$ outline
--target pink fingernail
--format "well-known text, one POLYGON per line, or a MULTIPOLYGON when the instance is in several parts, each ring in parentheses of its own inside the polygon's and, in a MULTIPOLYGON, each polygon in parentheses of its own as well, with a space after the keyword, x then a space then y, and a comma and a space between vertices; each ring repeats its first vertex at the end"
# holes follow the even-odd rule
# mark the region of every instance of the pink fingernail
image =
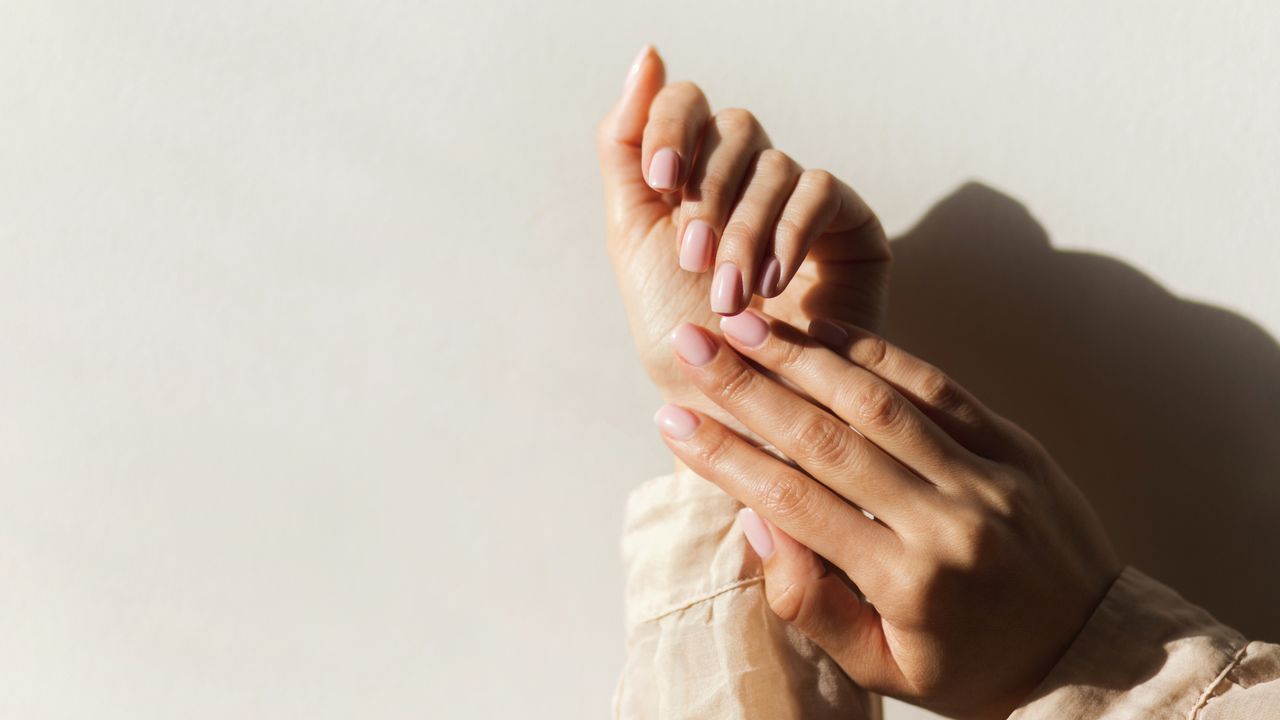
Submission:
POLYGON ((755 347, 763 343, 768 336, 769 330, 767 323, 759 316, 752 311, 748 310, 734 316, 723 317, 720 322, 720 327, 725 334, 748 347, 755 347))
POLYGON ((717 350, 716 346, 701 328, 690 323, 685 323, 674 330, 671 337, 674 348, 678 355, 691 365, 698 366, 704 365, 714 357, 717 350))
POLYGON ((732 315, 738 312, 742 294, 742 275, 733 263, 724 263, 717 269, 711 290, 710 303, 712 311, 724 315, 732 315))
POLYGON ((656 411, 653 417, 655 423, 663 434, 674 439, 681 440, 689 438, 695 431, 699 423, 698 417, 684 408, 671 404, 665 404, 656 411))
POLYGON ((738 513, 739 523, 749 544, 762 560, 767 560, 774 552, 775 548, 772 535, 762 519, 750 508, 742 508, 738 513))
POLYGON ((663 148, 655 153, 651 159, 648 174, 649 185, 654 188, 660 190, 669 190, 675 188, 679 172, 679 157, 675 151, 669 148, 663 148))
POLYGON ((780 279, 781 269, 780 262, 777 257, 770 255, 762 265, 759 287, 759 294, 763 297, 770 298, 775 296, 778 292, 778 286, 780 279))
POLYGON ((829 320, 823 319, 814 319, 809 326, 809 334, 828 347, 839 349, 845 345, 849 338, 847 331, 837 324, 829 320))
POLYGON ((693 220, 686 228, 679 256, 679 263, 682 269, 692 272, 703 272, 707 270, 711 261, 711 252, 713 240, 713 232, 710 225, 700 220, 693 220))

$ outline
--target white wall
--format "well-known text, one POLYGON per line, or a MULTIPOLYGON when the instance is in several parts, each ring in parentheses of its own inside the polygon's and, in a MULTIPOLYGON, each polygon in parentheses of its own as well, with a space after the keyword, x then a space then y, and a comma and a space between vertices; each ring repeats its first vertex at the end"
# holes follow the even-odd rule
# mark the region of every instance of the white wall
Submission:
POLYGON ((1280 402, 1280 298, 1275 285, 1280 259, 1280 5, 1079 2, 825 3, 802 9, 728 2, 674 3, 133 2, 8 0, 0 24, 0 671, 0 714, 7 717, 184 718, 601 718, 622 653, 617 527, 626 491, 669 465, 648 421, 657 400, 633 356, 603 250, 592 133, 641 43, 656 42, 675 77, 700 81, 715 105, 755 109, 779 146, 854 182, 897 235, 930 218, 902 240, 892 331, 1041 433, 1096 500, 1129 556, 1244 628, 1276 638, 1276 562, 1249 544, 1274 539, 1280 402))

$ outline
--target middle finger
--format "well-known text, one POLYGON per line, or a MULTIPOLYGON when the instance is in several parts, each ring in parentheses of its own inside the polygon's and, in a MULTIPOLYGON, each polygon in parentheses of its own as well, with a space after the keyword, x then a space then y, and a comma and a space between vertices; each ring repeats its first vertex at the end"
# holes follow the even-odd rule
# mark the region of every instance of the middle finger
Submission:
POLYGON ((891 526, 935 508, 938 501, 937 491, 852 429, 849 425, 756 370, 723 341, 698 326, 686 323, 672 333, 673 344, 685 374, 704 394, 809 472, 814 478, 891 526))

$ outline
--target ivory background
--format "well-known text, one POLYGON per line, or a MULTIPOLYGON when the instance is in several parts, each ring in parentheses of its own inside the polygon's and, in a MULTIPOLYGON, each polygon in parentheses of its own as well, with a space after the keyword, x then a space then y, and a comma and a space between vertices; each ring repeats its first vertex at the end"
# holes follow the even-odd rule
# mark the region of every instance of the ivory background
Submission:
MULTIPOLYGON (((648 419, 658 400, 634 358, 604 252, 592 134, 641 43, 656 43, 675 78, 698 80, 717 107, 748 106, 799 161, 832 169, 862 191, 901 242, 891 332, 1038 432, 1095 500, 1129 558, 1256 636, 1280 639, 1276 566, 1279 450, 1280 214, 1280 5, 1256 0, 1231 3, 851 2, 788 6, 734 2, 226 2, 3 0, 0 4, 0 670, 0 716, 35 718, 596 718, 605 716, 622 651, 618 530, 625 492, 670 465, 648 419)), ((894 705, 890 718, 925 717, 894 705)))

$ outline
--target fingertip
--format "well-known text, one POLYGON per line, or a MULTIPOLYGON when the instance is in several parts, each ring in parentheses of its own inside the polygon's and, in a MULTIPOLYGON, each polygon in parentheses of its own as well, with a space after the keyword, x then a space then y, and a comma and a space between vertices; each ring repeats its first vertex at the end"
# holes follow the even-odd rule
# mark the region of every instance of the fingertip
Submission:
POLYGON ((679 179, 681 175, 682 160, 677 151, 670 148, 662 148, 652 155, 646 175, 646 180, 653 189, 660 192, 670 192, 678 189, 679 179))
POLYGON ((780 293, 781 263, 776 255, 770 255, 762 264, 757 292, 762 298, 771 298, 776 296, 780 293))
POLYGON ((750 546, 762 560, 767 560, 774 554, 775 546, 770 525, 752 509, 745 507, 738 512, 739 524, 750 546))
POLYGON ((649 43, 641 48, 630 66, 621 96, 614 110, 614 133, 616 141, 638 146, 648 114, 649 105, 663 85, 665 74, 664 63, 654 47, 649 43))

